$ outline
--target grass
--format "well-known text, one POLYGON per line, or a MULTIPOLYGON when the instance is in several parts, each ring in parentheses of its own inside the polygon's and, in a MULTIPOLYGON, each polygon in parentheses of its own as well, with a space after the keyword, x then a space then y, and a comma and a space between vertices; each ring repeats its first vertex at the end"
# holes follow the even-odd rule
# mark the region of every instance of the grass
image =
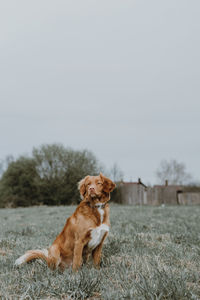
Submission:
POLYGON ((74 274, 70 269, 66 269, 64 273, 49 270, 44 262, 38 260, 18 268, 14 266, 14 261, 28 249, 48 247, 62 228, 67 217, 71 215, 76 207, 37 207, 0 210, 0 299, 103 299, 107 300, 130 299, 181 299, 200 299, 200 206, 149 207, 140 207, 111 205, 111 230, 104 246, 100 271, 96 270, 91 263, 82 267, 80 271, 74 274))

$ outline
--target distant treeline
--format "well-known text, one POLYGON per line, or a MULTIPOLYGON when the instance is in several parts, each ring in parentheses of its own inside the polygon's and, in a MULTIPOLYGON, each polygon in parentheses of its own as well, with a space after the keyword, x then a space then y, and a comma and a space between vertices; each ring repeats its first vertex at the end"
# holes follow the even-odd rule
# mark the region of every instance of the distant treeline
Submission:
POLYGON ((0 207, 12 207, 38 205, 64 205, 75 204, 80 201, 80 196, 77 187, 77 183, 85 176, 89 174, 94 175, 99 173, 103 169, 93 153, 87 150, 80 151, 76 151, 70 148, 66 148, 62 145, 58 144, 53 144, 51 145, 43 145, 38 148, 33 149, 31 157, 27 156, 22 156, 15 160, 10 160, 5 169, 1 177, 0 184, 0 207))

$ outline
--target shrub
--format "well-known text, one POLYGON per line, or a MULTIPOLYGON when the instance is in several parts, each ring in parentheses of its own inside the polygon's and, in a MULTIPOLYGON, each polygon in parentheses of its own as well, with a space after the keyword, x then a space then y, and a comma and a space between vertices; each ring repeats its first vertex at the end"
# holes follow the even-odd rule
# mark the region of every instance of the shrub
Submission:
POLYGON ((10 163, 7 169, 4 173, 1 180, 0 189, 0 207, 8 206, 12 207, 23 206, 27 206, 37 204, 39 203, 39 195, 36 180, 38 176, 37 174, 35 162, 33 159, 25 157, 21 157, 16 161, 10 163))

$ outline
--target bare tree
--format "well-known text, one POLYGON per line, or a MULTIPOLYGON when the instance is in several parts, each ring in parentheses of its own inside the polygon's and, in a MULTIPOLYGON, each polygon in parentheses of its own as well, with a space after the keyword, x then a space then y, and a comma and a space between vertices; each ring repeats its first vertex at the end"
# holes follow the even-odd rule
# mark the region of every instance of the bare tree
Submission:
POLYGON ((159 167, 156 171, 156 176, 160 184, 164 184, 166 179, 168 182, 170 184, 181 184, 179 185, 185 184, 189 184, 192 179, 192 176, 188 173, 186 171, 186 167, 184 163, 178 162, 174 159, 168 161, 166 160, 162 160, 159 167))
POLYGON ((123 180, 123 173, 119 167, 117 163, 114 163, 110 170, 109 175, 114 182, 119 182, 123 180))

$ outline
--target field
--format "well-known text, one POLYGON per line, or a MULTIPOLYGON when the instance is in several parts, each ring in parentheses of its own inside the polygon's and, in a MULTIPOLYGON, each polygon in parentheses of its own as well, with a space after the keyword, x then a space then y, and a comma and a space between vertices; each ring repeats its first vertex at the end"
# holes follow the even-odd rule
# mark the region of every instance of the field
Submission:
POLYGON ((91 263, 82 267, 80 271, 74 274, 69 268, 62 273, 49 270, 44 262, 38 260, 18 268, 14 266, 14 261, 28 249, 41 248, 47 248, 52 242, 63 226, 67 217, 74 211, 75 206, 65 207, 37 207, 0 210, 0 299, 105 299, 109 300, 128 299, 200 299, 200 207, 140 207, 111 205, 111 230, 103 249, 103 256, 100 270, 95 269, 91 263))

